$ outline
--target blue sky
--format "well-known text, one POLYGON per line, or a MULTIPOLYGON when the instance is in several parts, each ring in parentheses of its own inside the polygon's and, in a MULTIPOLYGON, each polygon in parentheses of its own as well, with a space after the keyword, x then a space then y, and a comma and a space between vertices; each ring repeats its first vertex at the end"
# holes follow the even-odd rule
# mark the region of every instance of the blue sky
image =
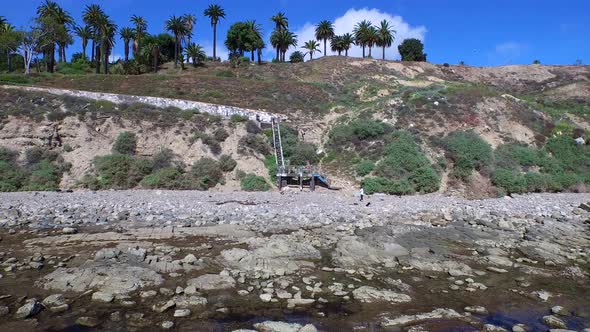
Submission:
MULTIPOLYGON (((363 1, 341 0, 276 0, 222 1, 218 2, 225 9, 228 17, 219 24, 218 51, 226 54, 223 43, 227 29, 234 22, 253 19, 262 24, 265 34, 269 36, 273 26, 269 18, 279 11, 284 11, 289 18, 290 28, 298 34, 300 46, 313 36, 313 25, 324 18, 336 22, 336 33, 348 32, 357 21, 368 19, 377 24, 380 19, 390 19, 398 33, 398 42, 407 37, 417 37, 424 40, 429 61, 436 63, 457 63, 462 60, 471 65, 490 66, 513 64, 528 64, 537 59, 546 64, 573 64, 578 58, 590 63, 590 0, 566 0, 560 1, 538 0, 367 0, 363 1)), ((56 0, 81 24, 81 14, 85 5, 98 2, 120 27, 130 25, 129 17, 134 14, 144 16, 148 20, 150 33, 163 33, 165 20, 172 15, 194 14, 198 17, 193 40, 203 45, 208 51, 212 50, 212 32, 208 19, 202 15, 203 11, 211 2, 207 0, 56 0)), ((0 14, 17 27, 25 27, 29 25, 41 0, 4 1, 0 14)), ((80 51, 80 43, 77 39, 75 44, 69 47, 68 54, 80 51)), ((123 42, 119 41, 113 54, 123 54, 123 42)), ((387 57, 394 60, 398 55, 394 47, 387 52, 387 57)), ((268 48, 264 57, 270 59, 275 52, 268 48)), ((355 49, 351 54, 358 55, 360 51, 355 49)))

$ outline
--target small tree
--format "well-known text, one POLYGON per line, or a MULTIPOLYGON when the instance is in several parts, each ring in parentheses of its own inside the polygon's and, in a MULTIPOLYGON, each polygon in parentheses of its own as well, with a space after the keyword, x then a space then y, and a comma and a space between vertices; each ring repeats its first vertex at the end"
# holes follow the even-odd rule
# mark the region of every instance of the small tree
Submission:
POLYGON ((115 153, 123 154, 128 155, 133 155, 136 153, 137 143, 137 139, 135 134, 130 132, 123 132, 118 135, 113 145, 112 150, 115 153))
POLYGON ((540 60, 536 59, 537 60, 534 60, 532 64, 536 65, 541 64, 540 60))
POLYGON ((398 50, 401 56, 401 61, 426 61, 427 55, 423 52, 424 48, 423 44, 420 40, 413 38, 409 39, 406 39, 398 46, 398 50))
POLYGON ((303 53, 299 51, 294 51, 290 56, 290 62, 293 63, 299 63, 304 61, 304 55, 303 53))
POLYGON ((45 35, 46 35, 41 28, 37 27, 32 27, 31 30, 19 33, 19 45, 17 50, 19 54, 23 57, 25 66, 25 73, 26 75, 30 74, 30 68, 33 58, 35 58, 37 54, 38 50, 45 48, 48 44, 45 35))

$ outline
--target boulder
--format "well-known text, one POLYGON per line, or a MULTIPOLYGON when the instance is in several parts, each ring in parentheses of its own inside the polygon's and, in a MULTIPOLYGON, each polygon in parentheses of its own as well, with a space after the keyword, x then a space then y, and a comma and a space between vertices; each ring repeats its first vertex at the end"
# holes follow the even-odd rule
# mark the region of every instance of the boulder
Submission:
POLYGON ((381 301, 395 303, 411 302, 411 297, 405 294, 398 293, 388 290, 384 290, 378 289, 368 286, 363 286, 356 289, 352 292, 354 298, 358 301, 368 303, 381 301))
POLYGON ((42 304, 38 302, 38 300, 34 298, 27 300, 24 305, 23 305, 17 309, 16 316, 17 319, 23 319, 28 318, 35 315, 39 313, 43 308, 42 304))
POLYGON ((234 278, 230 276, 226 276, 218 274, 206 274, 193 279, 190 279, 187 283, 188 286, 194 286, 198 290, 202 290, 206 291, 211 290, 218 290, 234 288, 236 284, 236 282, 234 278))

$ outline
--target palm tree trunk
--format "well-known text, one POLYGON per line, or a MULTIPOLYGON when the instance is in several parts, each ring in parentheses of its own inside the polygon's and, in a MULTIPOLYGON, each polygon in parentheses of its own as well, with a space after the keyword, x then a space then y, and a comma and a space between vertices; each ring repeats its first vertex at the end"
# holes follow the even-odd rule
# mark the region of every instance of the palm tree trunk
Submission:
POLYGON ((327 43, 327 39, 324 39, 324 56, 327 56, 327 49, 326 47, 327 43))
POLYGON ((313 60, 313 55, 311 51, 310 54, 310 61, 313 60))
POLYGON ((55 43, 52 43, 50 53, 50 68, 49 72, 52 73, 54 73, 55 61, 55 43))
POLYGON ((12 72, 12 64, 10 50, 7 49, 7 58, 8 68, 8 72, 12 72))
POLYGON ((84 43, 83 44, 83 57, 85 61, 86 59, 86 54, 87 42, 86 42, 84 43))
POLYGON ((91 53, 91 57, 90 62, 93 62, 95 59, 95 42, 93 38, 92 40, 91 53))
POLYGON ((108 75, 109 73, 109 55, 110 51, 109 47, 105 47, 104 58, 104 74, 108 75))
POLYGON ((277 46, 276 53, 276 58, 277 62, 280 62, 279 54, 280 52, 278 47, 277 46))
POLYGON ((385 46, 383 46, 382 49, 382 60, 385 60, 385 46))
POLYGON ((100 45, 96 45, 95 56, 96 74, 100 74, 100 45))
POLYGON ((175 63, 174 67, 175 69, 177 68, 178 60, 178 37, 176 37, 175 42, 175 48, 174 59, 175 63))
POLYGON ((365 58, 365 47, 367 47, 363 44, 362 46, 363 50, 363 58, 365 58))
POLYGON ((345 56, 348 57, 348 49, 346 49, 345 52, 345 56))
POLYGON ((153 56, 153 60, 154 72, 158 73, 158 55, 154 52, 153 56))
POLYGON ((125 41, 125 62, 128 62, 129 58, 129 41, 125 41))
POLYGON ((369 46, 369 55, 368 53, 369 58, 372 58, 372 48, 373 47, 369 46))
POLYGON ((213 62, 217 61, 216 52, 216 25, 218 24, 214 24, 213 27, 213 40, 214 38, 213 45, 213 62))
POLYGON ((261 57, 262 49, 258 48, 260 49, 257 49, 258 64, 261 65, 261 57))
POLYGON ((251 50, 251 62, 254 62, 255 59, 254 54, 254 50, 255 49, 251 50))

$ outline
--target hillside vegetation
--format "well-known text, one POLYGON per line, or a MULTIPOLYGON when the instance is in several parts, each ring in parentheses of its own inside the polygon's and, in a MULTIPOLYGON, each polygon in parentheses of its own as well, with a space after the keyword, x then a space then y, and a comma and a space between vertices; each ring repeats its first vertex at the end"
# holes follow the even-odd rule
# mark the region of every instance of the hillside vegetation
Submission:
MULTIPOLYGON (((483 68, 331 57, 304 63, 232 67, 227 64, 212 64, 184 70, 164 69, 160 73, 135 76, 107 75, 1 75, 3 83, 187 99, 264 110, 286 116, 284 135, 287 157, 293 165, 318 164, 338 187, 355 191, 361 183, 369 193, 409 194, 441 191, 474 197, 533 191, 583 190, 590 181, 590 152, 587 145, 576 145, 574 138, 585 137, 590 121, 590 68, 583 66, 516 66, 483 68)), ((122 188, 127 187, 234 190, 242 187, 268 189, 258 177, 263 176, 267 184, 273 183, 269 133, 242 119, 219 119, 199 112, 174 109, 161 110, 145 105, 118 105, 0 89, 3 127, 0 145, 20 153, 20 158, 4 162, 24 164, 25 151, 35 146, 59 153, 73 167, 66 169, 60 187, 122 188), (138 142, 136 156, 120 155, 108 162, 121 163, 129 170, 133 160, 150 160, 160 151, 167 151, 182 163, 160 167, 147 167, 129 183, 109 182, 101 166, 112 153, 111 148, 117 136, 124 131, 134 132, 138 142), (203 157, 219 163, 223 154, 233 158, 237 165, 235 169, 202 179, 206 171, 194 172, 194 165, 203 157), (62 139, 57 144, 41 137, 57 131, 62 139), (27 126, 34 134, 24 134, 27 126), (45 132, 36 134, 41 126, 45 132)), ((29 190, 26 185, 17 190, 29 190)))

